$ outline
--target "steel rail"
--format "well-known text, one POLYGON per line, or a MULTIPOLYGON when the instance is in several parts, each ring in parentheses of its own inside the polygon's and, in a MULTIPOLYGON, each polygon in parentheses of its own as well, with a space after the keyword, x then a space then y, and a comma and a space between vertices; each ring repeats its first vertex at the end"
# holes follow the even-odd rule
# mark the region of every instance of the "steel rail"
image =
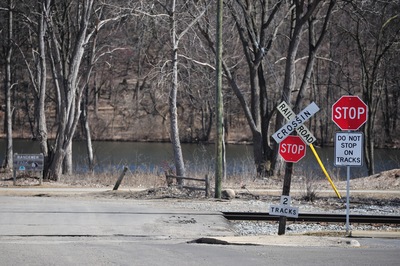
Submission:
MULTIPOLYGON (((298 218, 287 217, 287 221, 304 222, 325 222, 329 223, 346 222, 346 214, 327 214, 305 213, 299 213, 298 218)), ((386 215, 360 215, 356 214, 354 215, 350 215, 349 218, 351 223, 379 224, 400 224, 400 216, 386 215)), ((270 213, 262 212, 222 212, 224 217, 229 220, 236 220, 259 221, 279 221, 279 216, 268 215, 270 213)))

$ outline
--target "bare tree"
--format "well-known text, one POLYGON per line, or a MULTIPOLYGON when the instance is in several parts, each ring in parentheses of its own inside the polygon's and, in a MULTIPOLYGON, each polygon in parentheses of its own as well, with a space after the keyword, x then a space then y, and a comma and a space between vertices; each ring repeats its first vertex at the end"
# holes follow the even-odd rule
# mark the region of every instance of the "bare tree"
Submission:
MULTIPOLYGON (((264 74, 264 67, 262 62, 270 49, 276 37, 278 30, 281 25, 281 21, 275 17, 280 9, 283 1, 279 1, 270 8, 269 1, 243 1, 237 0, 226 3, 236 26, 243 49, 244 56, 248 67, 250 91, 250 98, 248 101, 245 93, 241 87, 241 80, 236 79, 236 67, 230 67, 231 56, 225 56, 222 63, 225 76, 232 89, 239 101, 251 130, 254 144, 253 147, 255 163, 257 167, 257 172, 261 175, 268 174, 270 170, 268 161, 271 157, 271 148, 269 144, 268 129, 272 111, 268 97, 264 74)), ((204 23, 198 27, 206 39, 209 47, 215 53, 215 44, 208 23, 204 23)), ((238 62, 232 62, 232 66, 238 64, 238 62)))
MULTIPOLYGON (((170 22, 172 53, 172 75, 170 92, 169 97, 170 128, 171 140, 173 148, 174 154, 174 158, 176 170, 176 174, 179 176, 185 176, 185 170, 181 146, 179 134, 177 106, 178 77, 178 51, 179 39, 182 37, 177 34, 176 0, 171 0, 170 5, 168 9, 169 18, 170 22)), ((179 183, 183 185, 183 179, 179 179, 179 183)))
MULTIPOLYGON (((305 10, 304 1, 295 1, 295 7, 292 12, 292 30, 290 33, 290 38, 288 52, 286 59, 285 76, 281 100, 290 103, 291 101, 290 97, 295 88, 296 60, 299 45, 300 45, 303 27, 308 24, 308 32, 309 36, 308 41, 308 58, 302 77, 302 81, 298 91, 297 98, 293 109, 295 113, 300 112, 300 105, 304 97, 305 91, 308 86, 313 68, 316 54, 321 45, 325 35, 332 11, 336 1, 332 0, 328 1, 329 5, 324 16, 324 21, 320 31, 319 37, 315 41, 315 22, 316 18, 315 14, 317 10, 318 6, 321 1, 315 1, 310 3, 305 10)), ((293 163, 287 162, 285 165, 285 171, 282 195, 290 195, 290 190, 293 167, 293 163)), ((278 234, 283 234, 285 231, 286 221, 286 217, 280 217, 279 229, 278 234)), ((281 127, 283 122, 281 114, 277 114, 276 130, 281 127)), ((276 145, 276 156, 278 149, 276 145)))
POLYGON ((351 8, 347 9, 349 17, 353 19, 352 27, 346 26, 347 32, 354 41, 357 49, 361 72, 361 76, 360 85, 362 89, 363 99, 368 106, 368 119, 364 128, 365 140, 365 156, 369 175, 374 174, 375 170, 374 158, 375 136, 377 114, 382 97, 384 93, 385 84, 383 76, 384 67, 382 63, 394 45, 399 42, 400 34, 400 18, 399 13, 400 7, 398 3, 394 1, 379 0, 379 1, 361 3, 358 1, 351 1, 351 8))
POLYGON ((92 69, 90 65, 82 72, 82 68, 84 55, 87 55, 87 47, 95 34, 109 22, 120 19, 120 15, 109 18, 103 18, 103 9, 101 5, 95 7, 95 0, 86 0, 82 1, 61 1, 58 6, 53 6, 53 15, 49 17, 47 22, 49 26, 49 41, 48 43, 50 54, 54 84, 58 100, 57 102, 58 126, 54 149, 54 156, 51 161, 50 176, 54 179, 58 180, 62 173, 72 173, 72 141, 81 113, 81 102, 84 88, 87 86, 92 69))
POLYGON ((11 100, 11 92, 15 84, 12 84, 12 75, 11 70, 12 62, 11 62, 13 51, 13 24, 14 20, 13 16, 15 5, 14 0, 8 0, 7 13, 7 40, 5 58, 6 58, 5 65, 5 75, 4 84, 5 88, 6 108, 6 115, 5 113, 6 120, 5 124, 6 128, 6 137, 7 141, 6 150, 6 159, 4 167, 7 169, 12 169, 13 165, 13 139, 12 120, 12 116, 13 110, 11 100))
MULTIPOLYGON (((293 1, 293 5, 291 17, 291 25, 289 35, 289 44, 285 64, 285 71, 283 89, 282 87, 281 101, 291 102, 292 92, 295 88, 296 84, 296 62, 299 46, 302 40, 302 34, 305 26, 308 22, 310 18, 314 13, 319 5, 324 0, 316 0, 308 2, 306 6, 304 1, 293 1)), ((276 119, 275 125, 275 129, 277 130, 282 127, 285 121, 281 114, 277 114, 276 119)), ((275 168, 278 155, 278 145, 275 145, 274 152, 274 158, 272 162, 272 168, 276 170, 275 168)), ((296 106, 293 108, 296 114, 299 108, 300 107, 296 106)), ((291 173, 285 173, 285 175, 291 175, 291 173)))
MULTIPOLYGON (((176 11, 177 5, 176 0, 169 0, 164 3, 158 2, 164 9, 167 13, 169 18, 171 49, 171 66, 172 70, 171 77, 171 86, 169 94, 169 105, 171 140, 173 148, 176 173, 179 176, 185 176, 185 169, 180 140, 178 121, 177 104, 178 82, 178 75, 179 71, 178 66, 178 59, 179 43, 188 31, 194 26, 204 13, 205 10, 202 11, 191 21, 183 29, 179 31, 180 28, 178 24, 179 18, 176 11)), ((183 180, 181 178, 178 183, 183 184, 183 180)), ((183 4, 180 8, 184 8, 183 4)))
MULTIPOLYGON (((271 53, 278 34, 288 37, 287 45, 288 49, 285 59, 284 82, 281 99, 290 102, 296 78, 295 71, 296 58, 299 45, 302 40, 303 28, 308 22, 311 16, 322 1, 320 0, 309 2, 307 6, 303 1, 293 1, 291 5, 284 1, 279 1, 271 5, 269 1, 246 1, 236 0, 227 3, 239 36, 248 68, 250 99, 246 99, 246 92, 241 88, 243 80, 236 79, 238 68, 230 67, 226 58, 223 63, 225 76, 235 94, 239 100, 252 133, 255 164, 259 175, 272 175, 275 167, 278 153, 277 145, 270 144, 269 135, 269 130, 277 99, 273 97, 274 93, 267 85, 267 71, 265 65, 272 61, 268 56, 273 57, 271 53), (284 34, 284 27, 288 25, 288 21, 291 22, 289 34, 284 34), (291 20, 286 19, 291 16, 291 20)), ((303 81, 303 88, 307 86, 313 63, 313 59, 321 41, 319 41, 316 47, 311 48, 309 66, 303 81)), ((208 42, 210 47, 214 46, 209 30, 203 26, 201 30, 208 42)), ((283 121, 282 116, 278 115, 275 126, 280 129, 283 121)), ((300 94, 299 103, 301 99, 300 94)))
MULTIPOLYGON (((38 103, 38 118, 38 132, 37 132, 40 145, 41 152, 43 153, 45 162, 44 175, 47 176, 47 172, 49 167, 48 136, 46 120, 45 104, 46 96, 47 65, 46 58, 46 51, 45 36, 47 32, 47 27, 46 20, 49 16, 51 0, 43 0, 38 3, 39 7, 38 9, 39 13, 38 26, 38 34, 39 56, 38 61, 39 61, 36 81, 37 81, 38 103)), ((31 83, 35 84, 34 82, 31 83)))
POLYGON ((384 67, 383 74, 383 89, 384 89, 382 102, 381 106, 382 114, 382 122, 385 134, 383 137, 381 134, 381 139, 377 141, 389 146, 389 147, 395 143, 396 137, 400 134, 398 125, 400 112, 400 80, 398 77, 398 71, 400 62, 396 59, 398 58, 396 49, 392 49, 385 58, 383 63, 384 67))
POLYGON ((240 39, 243 47, 243 51, 248 67, 250 91, 251 90, 250 104, 247 103, 241 90, 237 82, 227 66, 224 67, 225 74, 232 88, 239 100, 244 111, 253 136, 253 144, 254 158, 257 169, 257 173, 262 176, 271 174, 271 170, 272 149, 270 145, 268 133, 270 122, 273 112, 273 108, 267 92, 267 87, 263 59, 267 57, 279 30, 282 25, 283 19, 278 17, 278 13, 281 9, 283 1, 278 1, 270 7, 270 1, 246 1, 236 0, 236 6, 229 5, 229 9, 236 24, 240 39))

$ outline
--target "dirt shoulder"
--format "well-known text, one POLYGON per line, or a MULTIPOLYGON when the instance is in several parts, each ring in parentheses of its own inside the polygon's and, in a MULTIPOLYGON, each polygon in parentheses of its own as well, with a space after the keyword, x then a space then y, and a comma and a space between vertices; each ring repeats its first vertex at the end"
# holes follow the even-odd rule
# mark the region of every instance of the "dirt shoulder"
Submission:
MULTIPOLYGON (((152 199, 170 198, 173 199, 200 199, 204 198, 204 192, 178 189, 176 186, 168 187, 166 183, 165 177, 161 176, 144 177, 130 176, 125 177, 118 191, 112 191, 116 177, 104 176, 76 176, 65 178, 60 182, 48 181, 44 182, 39 186, 37 177, 23 176, 18 178, 16 187, 13 184, 13 179, 3 173, 0 180, 0 195, 11 195, 15 196, 22 195, 60 195, 65 196, 78 194, 99 197, 111 198, 152 199)), ((370 176, 351 180, 350 186, 352 191, 352 196, 359 197, 367 196, 371 198, 384 199, 396 199, 400 197, 400 169, 394 169, 370 176)), ((261 180, 257 179, 253 180, 234 180, 223 182, 224 189, 228 188, 234 190, 236 194, 235 198, 247 200, 252 199, 261 199, 264 197, 273 197, 280 196, 283 184, 282 178, 269 178, 261 180)), ((314 193, 317 198, 336 197, 334 192, 330 184, 327 180, 319 180, 308 182, 302 176, 296 176, 292 178, 291 190, 294 196, 300 198, 309 193, 314 193)), ((336 187, 345 197, 346 181, 333 181, 336 187)))

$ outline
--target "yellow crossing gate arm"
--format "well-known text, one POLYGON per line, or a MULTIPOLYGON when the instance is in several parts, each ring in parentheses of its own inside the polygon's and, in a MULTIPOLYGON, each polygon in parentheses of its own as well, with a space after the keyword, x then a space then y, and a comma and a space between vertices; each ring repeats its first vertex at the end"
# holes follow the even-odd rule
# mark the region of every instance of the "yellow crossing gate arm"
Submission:
POLYGON ((332 187, 339 199, 341 199, 341 195, 340 194, 330 177, 323 164, 321 160, 312 143, 309 145, 315 156, 321 168, 325 175, 332 187))

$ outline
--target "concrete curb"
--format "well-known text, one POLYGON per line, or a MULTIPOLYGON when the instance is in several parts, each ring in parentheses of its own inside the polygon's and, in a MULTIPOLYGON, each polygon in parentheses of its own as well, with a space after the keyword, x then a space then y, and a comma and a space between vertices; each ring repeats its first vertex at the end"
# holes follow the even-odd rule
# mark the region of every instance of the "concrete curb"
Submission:
POLYGON ((283 236, 273 235, 266 236, 245 236, 225 237, 207 238, 203 238, 196 240, 190 242, 190 243, 209 244, 236 245, 251 245, 274 246, 287 246, 310 247, 319 247, 323 246, 328 247, 360 247, 360 243, 355 239, 350 240, 346 238, 338 237, 324 237, 310 236, 298 235, 294 236, 288 235, 283 236))
POLYGON ((288 246, 311 247, 319 247, 323 246, 328 247, 361 247, 359 241, 352 238, 373 238, 396 239, 400 239, 400 232, 396 231, 353 231, 350 237, 319 236, 299 235, 282 235, 284 236, 274 235, 248 236, 233 236, 210 238, 203 238, 189 242, 191 243, 208 244, 235 245, 252 245, 275 246, 288 246))

